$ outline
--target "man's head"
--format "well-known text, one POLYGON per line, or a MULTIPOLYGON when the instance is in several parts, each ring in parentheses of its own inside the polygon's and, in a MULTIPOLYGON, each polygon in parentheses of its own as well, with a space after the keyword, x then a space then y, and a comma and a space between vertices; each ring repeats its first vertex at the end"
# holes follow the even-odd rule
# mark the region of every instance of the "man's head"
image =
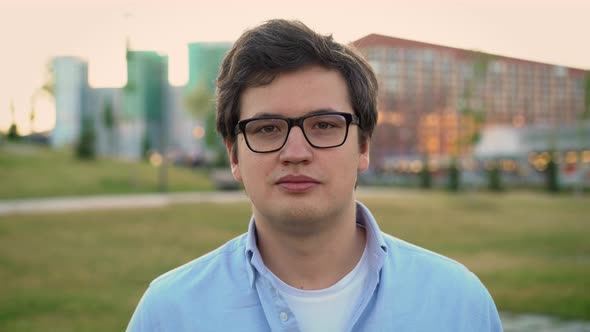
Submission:
MULTIPOLYGON (((365 143, 370 139, 377 120, 376 102, 377 90, 377 82, 374 74, 367 62, 353 49, 345 45, 335 42, 331 36, 322 36, 313 31, 299 21, 271 20, 244 33, 235 43, 223 61, 217 83, 217 129, 225 142, 233 146, 236 140, 235 127, 240 119, 240 100, 243 92, 246 88, 266 85, 272 82, 279 74, 294 71, 310 65, 314 65, 337 70, 342 76, 347 84, 350 101, 355 113, 359 117, 361 133, 358 143, 365 143)), ((232 149, 235 159, 235 149, 232 149)))
POLYGON ((335 222, 354 211, 354 189, 358 173, 366 169, 369 163, 369 140, 376 122, 376 79, 368 64, 351 49, 333 41, 331 37, 320 36, 299 22, 274 20, 246 32, 237 41, 224 60, 218 80, 217 125, 230 154, 232 173, 237 180, 241 181, 252 202, 258 228, 263 224, 288 232, 317 232, 321 228, 327 229, 331 227, 330 221, 335 222))

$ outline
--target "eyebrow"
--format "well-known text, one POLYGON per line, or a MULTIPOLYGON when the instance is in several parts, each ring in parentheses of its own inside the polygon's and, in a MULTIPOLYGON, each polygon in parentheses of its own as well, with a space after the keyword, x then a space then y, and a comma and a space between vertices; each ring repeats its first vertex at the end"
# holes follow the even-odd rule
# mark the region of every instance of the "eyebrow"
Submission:
MULTIPOLYGON (((254 114, 251 118, 288 118, 288 117, 275 113, 263 112, 259 112, 254 114)), ((297 117, 301 117, 311 115, 324 113, 329 112, 342 112, 331 108, 322 108, 312 111, 309 112, 297 117)))

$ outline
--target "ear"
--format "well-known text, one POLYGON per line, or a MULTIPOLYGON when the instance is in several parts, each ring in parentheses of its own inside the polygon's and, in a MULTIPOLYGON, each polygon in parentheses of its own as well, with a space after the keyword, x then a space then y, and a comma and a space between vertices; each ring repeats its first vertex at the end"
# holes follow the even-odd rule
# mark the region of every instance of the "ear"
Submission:
POLYGON ((367 139, 359 146, 360 152, 358 164, 358 168, 357 169, 359 173, 364 171, 368 168, 369 164, 369 154, 370 146, 369 139, 367 139))
POLYGON ((234 177, 237 181, 242 182, 242 179, 239 168, 237 155, 237 139, 235 143, 231 143, 230 140, 225 140, 226 151, 227 151, 230 162, 231 170, 234 177), (236 151, 233 151, 233 149, 236 149, 236 151))

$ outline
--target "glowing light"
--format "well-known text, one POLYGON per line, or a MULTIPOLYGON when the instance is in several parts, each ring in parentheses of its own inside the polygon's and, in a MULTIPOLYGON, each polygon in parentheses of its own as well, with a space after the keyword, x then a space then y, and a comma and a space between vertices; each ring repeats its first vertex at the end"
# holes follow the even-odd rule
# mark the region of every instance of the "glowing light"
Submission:
POLYGON ((155 167, 159 167, 162 163, 162 157, 159 153, 155 152, 151 154, 149 158, 150 164, 155 167))
POLYGON ((502 160, 501 162, 501 166, 502 170, 510 172, 516 171, 517 167, 517 165, 515 161, 511 160, 502 160))
POLYGON ((565 158, 566 162, 571 164, 576 163, 577 163, 578 159, 578 155, 577 152, 573 151, 568 151, 565 156, 565 158))
POLYGON ((532 152, 528 154, 528 160, 530 164, 533 164, 535 159, 536 159, 537 156, 536 153, 532 152))
POLYGON ((513 122, 514 127, 519 128, 523 127, 525 123, 525 117, 522 115, 515 115, 517 116, 514 116, 512 123, 513 122))
POLYGON ((583 163, 590 163, 590 151, 583 151, 582 155, 582 159, 583 163))
POLYGON ((199 125, 194 128, 192 132, 194 137, 198 139, 200 139, 204 137, 205 133, 205 129, 201 126, 199 125))
POLYGON ((403 160, 399 162, 398 166, 400 171, 403 172, 407 172, 409 169, 409 163, 407 161, 403 160))
POLYGON ((422 169, 423 166, 421 161, 419 160, 415 160, 411 162, 409 166, 410 171, 414 173, 419 173, 422 169))

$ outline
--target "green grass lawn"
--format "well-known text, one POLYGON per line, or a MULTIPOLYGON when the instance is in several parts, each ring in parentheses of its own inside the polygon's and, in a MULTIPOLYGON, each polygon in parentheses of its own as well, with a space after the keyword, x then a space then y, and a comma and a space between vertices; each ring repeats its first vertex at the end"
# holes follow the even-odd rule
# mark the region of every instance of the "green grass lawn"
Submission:
MULTIPOLYGON (((246 230, 251 208, 245 203, 219 204, 198 204, 176 205, 164 208, 5 216, 0 218, 0 325, 7 331, 120 331, 124 329, 142 293, 153 278, 207 252, 246 230)), ((425 193, 411 191, 384 193, 360 198, 373 211, 383 230, 401 238, 461 261, 477 274, 487 286, 501 311, 545 313, 566 318, 590 319, 590 201, 586 198, 515 193, 501 195, 425 193)))
MULTIPOLYGON (((11 199, 56 196, 112 194, 152 192, 158 191, 158 169, 145 162, 129 162, 105 159, 100 159, 93 161, 82 161, 75 158, 70 150, 53 150, 43 147, 22 143, 6 143, 0 146, 0 199, 11 199)), ((196 171, 184 168, 170 167, 168 175, 169 191, 201 191, 214 189, 214 185, 208 176, 204 171, 196 171)))

